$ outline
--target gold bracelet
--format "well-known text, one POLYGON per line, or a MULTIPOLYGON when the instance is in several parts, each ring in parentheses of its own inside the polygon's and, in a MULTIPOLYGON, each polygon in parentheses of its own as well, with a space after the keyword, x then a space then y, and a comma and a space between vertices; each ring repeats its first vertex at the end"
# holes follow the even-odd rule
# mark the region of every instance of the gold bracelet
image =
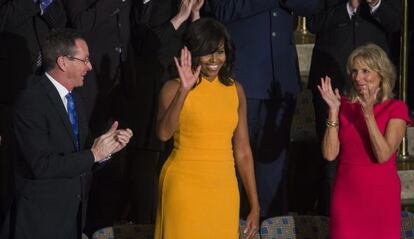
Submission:
POLYGON ((339 126, 339 122, 332 121, 328 119, 326 121, 326 126, 329 128, 331 128, 339 126))

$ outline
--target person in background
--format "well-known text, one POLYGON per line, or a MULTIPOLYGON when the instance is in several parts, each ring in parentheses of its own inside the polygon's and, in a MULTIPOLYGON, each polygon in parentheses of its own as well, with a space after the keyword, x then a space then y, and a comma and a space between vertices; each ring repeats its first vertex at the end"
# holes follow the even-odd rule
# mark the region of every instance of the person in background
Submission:
POLYGON ((318 89, 322 97, 328 106, 328 117, 326 121, 326 128, 322 144, 322 152, 325 159, 331 161, 337 159, 338 165, 336 178, 333 185, 332 202, 330 212, 330 238, 335 239, 344 239, 353 238, 358 234, 358 238, 395 239, 400 238, 401 219, 400 210, 401 205, 400 194, 401 187, 396 165, 396 153, 405 133, 407 124, 411 124, 408 114, 408 109, 404 102, 392 98, 396 76, 394 67, 384 51, 379 46, 372 44, 357 47, 348 58, 347 71, 352 85, 348 96, 341 96, 338 88, 333 91, 331 78, 327 76, 321 79, 318 89))
MULTIPOLYGON (((220 21, 225 24, 231 35, 237 50, 237 60, 235 70, 236 79, 241 83, 246 91, 250 142, 252 148, 256 174, 257 187, 261 209, 260 217, 263 219, 288 213, 286 179, 288 151, 291 123, 296 103, 296 97, 300 90, 300 80, 297 56, 293 31, 293 21, 292 12, 301 15, 312 15, 318 0, 279 0, 209 0, 209 6, 213 15, 220 21)), ((242 195, 242 208, 245 209, 246 201, 242 195)), ((246 210, 242 210, 242 215, 246 216, 246 210)))
POLYGON ((34 85, 26 89, 19 95, 13 110, 13 136, 16 144, 14 165, 16 188, 17 195, 14 209, 13 234, 12 238, 20 239, 27 238, 40 238, 44 239, 61 238, 80 239, 85 221, 86 208, 91 169, 96 164, 110 159, 111 155, 119 151, 125 147, 132 135, 132 131, 128 129, 117 129, 119 123, 115 121, 107 132, 94 140, 92 144, 88 139, 88 122, 82 100, 73 90, 83 85, 84 78, 88 71, 92 70, 87 43, 81 35, 71 29, 62 29, 51 32, 45 41, 43 51, 43 63, 46 71, 34 85))
MULTIPOLYGON (((129 101, 127 97, 127 86, 125 82, 130 77, 128 67, 132 67, 128 61, 132 60, 130 56, 130 19, 132 0, 113 0, 109 1, 95 0, 61 0, 67 12, 69 25, 84 35, 91 50, 91 58, 93 62, 93 70, 86 75, 84 87, 76 89, 84 101, 92 135, 96 137, 107 130, 115 118, 119 123, 120 127, 131 127, 129 120, 129 101)), ((126 154, 130 143, 125 150, 113 157, 117 158, 109 162, 100 170, 94 172, 91 188, 85 233, 89 236, 98 229, 114 225, 127 217, 128 205, 130 194, 128 188, 129 184, 127 179, 130 173, 135 173, 129 170, 126 154)))
POLYGON ((250 204, 250 211, 242 238, 252 238, 259 230, 259 206, 255 182, 253 160, 249 142, 246 113, 246 100, 242 86, 231 77, 235 58, 235 49, 226 28, 217 21, 206 17, 192 23, 183 37, 185 47, 181 51, 180 60, 175 58, 179 79, 167 81, 161 90, 158 116, 157 135, 163 142, 174 137, 174 147, 161 172, 159 186, 159 199, 155 231, 155 239, 192 238, 239 238, 239 193, 235 169, 236 167, 247 193, 250 204))
MULTIPOLYGON (((321 77, 330 76, 333 87, 338 88, 341 94, 348 92, 351 84, 347 78, 346 67, 346 62, 349 55, 355 48, 368 43, 374 43, 378 45, 382 48, 390 55, 391 44, 390 37, 400 29, 401 21, 401 0, 319 0, 318 8, 315 14, 308 19, 308 27, 311 32, 316 34, 316 40, 312 56, 308 87, 312 92, 315 112, 316 128, 318 140, 321 141, 325 131, 325 121, 327 117, 327 107, 317 88, 321 77)), ((325 215, 329 215, 329 208, 331 191, 336 169, 336 161, 331 162, 323 160, 321 156, 317 155, 315 159, 320 166, 321 173, 317 173, 322 175, 319 185, 314 191, 319 191, 316 210, 318 214, 325 215)))
POLYGON ((127 80, 127 89, 129 108, 129 120, 131 129, 144 137, 136 137, 130 142, 127 151, 129 177, 129 191, 131 195, 130 219, 136 223, 143 224, 151 224, 155 223, 156 200, 157 188, 160 169, 166 157, 169 146, 165 146, 157 137, 155 133, 159 93, 164 82, 171 79, 170 65, 174 64, 173 57, 178 55, 180 50, 183 46, 182 38, 184 32, 192 22, 200 18, 200 10, 203 5, 203 0, 142 0, 133 2, 131 30, 132 36, 131 44, 134 51, 129 53, 129 57, 134 57, 133 64, 129 69, 133 72, 127 80))

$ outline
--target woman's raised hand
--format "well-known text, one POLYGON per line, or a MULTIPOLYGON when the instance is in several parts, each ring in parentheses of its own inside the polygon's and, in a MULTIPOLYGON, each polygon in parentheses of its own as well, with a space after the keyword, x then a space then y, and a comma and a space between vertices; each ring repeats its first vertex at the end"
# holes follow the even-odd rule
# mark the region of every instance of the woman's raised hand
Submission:
POLYGON ((194 71, 192 68, 191 52, 185 47, 181 50, 181 55, 179 61, 175 56, 174 59, 177 68, 180 79, 180 87, 184 90, 188 91, 191 90, 198 79, 200 73, 201 67, 202 66, 198 66, 194 71))
POLYGON ((368 86, 367 88, 366 85, 361 91, 361 92, 357 98, 358 102, 359 102, 364 113, 373 113, 374 104, 376 103, 377 97, 380 90, 380 88, 379 87, 373 90, 370 90, 368 86))
POLYGON ((321 84, 317 86, 321 96, 327 104, 329 108, 329 110, 337 113, 341 104, 340 99, 341 97, 339 93, 339 91, 336 87, 335 92, 332 88, 331 81, 330 77, 326 76, 321 78, 321 84))

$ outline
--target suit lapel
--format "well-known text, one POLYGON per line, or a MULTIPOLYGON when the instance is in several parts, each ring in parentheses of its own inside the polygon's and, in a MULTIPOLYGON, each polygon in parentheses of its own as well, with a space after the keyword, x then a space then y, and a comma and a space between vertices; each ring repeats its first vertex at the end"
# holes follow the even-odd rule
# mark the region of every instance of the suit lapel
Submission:
POLYGON ((56 88, 55 87, 46 76, 42 76, 41 82, 45 88, 47 92, 49 98, 54 108, 57 112, 68 133, 72 140, 74 149, 76 149, 75 138, 69 119, 67 112, 62 101, 56 88))

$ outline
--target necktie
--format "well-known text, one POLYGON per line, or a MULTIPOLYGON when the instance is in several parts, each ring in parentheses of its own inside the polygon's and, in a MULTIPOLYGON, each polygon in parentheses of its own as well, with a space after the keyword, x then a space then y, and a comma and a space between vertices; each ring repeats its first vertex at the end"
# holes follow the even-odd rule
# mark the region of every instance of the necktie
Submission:
POLYGON ((46 9, 52 2, 54 0, 39 0, 41 10, 42 14, 46 9))
POLYGON ((72 127, 73 133, 75 137, 76 150, 78 150, 80 149, 79 144, 79 135, 78 124, 78 120, 76 112, 75 105, 73 97, 71 93, 69 93, 65 96, 67 100, 67 108, 69 119, 70 122, 72 127))

